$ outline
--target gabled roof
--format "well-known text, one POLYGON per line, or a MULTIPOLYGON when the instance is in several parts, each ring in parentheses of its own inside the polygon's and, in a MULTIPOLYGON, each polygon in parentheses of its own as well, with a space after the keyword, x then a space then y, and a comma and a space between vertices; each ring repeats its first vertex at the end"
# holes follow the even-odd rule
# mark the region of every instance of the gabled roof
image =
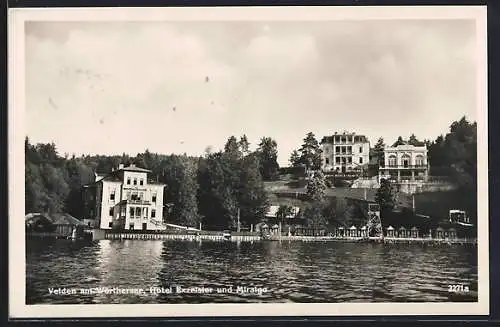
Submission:
POLYGON ((133 164, 123 168, 118 169, 118 171, 122 170, 125 171, 142 172, 148 173, 152 171, 150 170, 138 167, 133 164))
POLYGON ((46 223, 53 224, 52 220, 46 215, 42 213, 29 213, 25 215, 25 222, 26 224, 30 224, 34 222, 42 222, 46 223))
POLYGON ((56 214, 51 214, 50 217, 54 224, 59 225, 67 225, 82 226, 86 226, 83 222, 67 213, 54 213, 56 214))
POLYGON ((25 222, 28 223, 39 219, 50 223, 56 225, 62 225, 83 226, 87 226, 83 222, 67 213, 55 213, 51 214, 41 213, 30 213, 25 216, 25 222))

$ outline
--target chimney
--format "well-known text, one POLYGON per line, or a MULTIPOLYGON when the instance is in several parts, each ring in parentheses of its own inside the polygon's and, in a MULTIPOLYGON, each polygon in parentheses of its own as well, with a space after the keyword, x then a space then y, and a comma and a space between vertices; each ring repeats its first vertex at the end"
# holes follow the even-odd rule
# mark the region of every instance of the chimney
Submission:
POLYGON ((123 169, 124 168, 124 164, 120 163, 119 166, 118 170, 119 169, 123 169))

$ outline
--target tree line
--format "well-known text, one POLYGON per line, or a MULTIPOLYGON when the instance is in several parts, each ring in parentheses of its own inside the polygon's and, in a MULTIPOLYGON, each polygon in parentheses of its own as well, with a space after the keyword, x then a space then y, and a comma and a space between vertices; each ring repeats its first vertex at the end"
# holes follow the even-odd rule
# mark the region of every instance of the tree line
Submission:
POLYGON ((167 185, 164 194, 164 203, 170 203, 169 221, 190 226, 197 226, 201 222, 206 226, 217 228, 235 227, 238 215, 243 226, 255 223, 263 218, 269 205, 263 182, 278 177, 279 167, 277 160, 277 144, 272 138, 262 137, 256 151, 250 151, 247 137, 243 135, 238 139, 232 135, 227 141, 222 151, 214 152, 207 150, 204 156, 196 157, 184 155, 163 155, 146 151, 133 157, 125 154, 119 156, 85 155, 78 157, 58 154, 55 144, 31 144, 27 137, 25 141, 25 212, 67 212, 80 219, 86 215, 82 199, 82 186, 95 181, 95 172, 106 173, 117 167, 121 163, 126 165, 133 164, 151 170, 150 178, 167 185))
MULTIPOLYGON (((208 228, 236 227, 238 215, 243 226, 248 226, 262 220, 270 204, 263 182, 279 179, 277 142, 269 137, 261 138, 256 150, 251 152, 247 136, 229 137, 222 150, 215 152, 208 149, 203 156, 195 157, 184 155, 165 155, 146 151, 133 157, 126 154, 110 156, 96 155, 71 156, 58 154, 55 144, 31 144, 27 137, 25 141, 25 212, 67 212, 80 219, 85 216, 82 198, 82 186, 95 180, 95 172, 104 173, 109 172, 121 163, 128 165, 132 163, 151 170, 150 178, 167 185, 164 194, 164 203, 170 203, 169 221, 190 226, 197 226, 201 222, 208 228)), ((437 137, 434 141, 420 141, 412 133, 406 142, 400 136, 393 145, 405 142, 416 145, 427 145, 432 174, 449 177, 462 189, 475 198, 477 149, 477 125, 463 118, 451 124, 449 133, 437 137)), ((300 148, 292 152, 290 159, 292 167, 304 168, 311 178, 307 180, 307 202, 300 214, 310 226, 326 226, 332 224, 348 225, 363 216, 362 210, 343 198, 328 199, 324 196, 327 182, 321 170, 321 146, 311 131, 306 135, 300 148)), ((394 191, 384 183, 380 189, 377 198, 385 211, 394 208, 394 191)), ((378 161, 383 160, 384 139, 380 137, 371 150, 371 156, 378 161)), ((278 210, 278 217, 286 217, 292 208, 283 207, 278 210)))

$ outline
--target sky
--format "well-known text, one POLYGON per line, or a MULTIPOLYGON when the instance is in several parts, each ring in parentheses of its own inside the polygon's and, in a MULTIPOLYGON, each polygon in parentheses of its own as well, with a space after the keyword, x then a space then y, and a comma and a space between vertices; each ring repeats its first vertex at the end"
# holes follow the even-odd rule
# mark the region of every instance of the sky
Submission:
POLYGON ((465 115, 471 121, 476 121, 476 33, 474 20, 376 20, 304 22, 265 21, 261 22, 27 22, 25 26, 26 112, 26 130, 31 142, 54 142, 60 154, 137 154, 147 149, 152 152, 200 155, 209 147, 214 151, 221 149, 229 136, 246 134, 253 150, 263 136, 274 138, 278 145, 278 164, 286 166, 292 150, 299 148, 306 133, 313 132, 319 141, 323 136, 345 131, 366 135, 373 145, 381 136, 390 144, 400 135, 406 138, 413 133, 420 139, 432 139, 447 132, 451 123, 465 115))

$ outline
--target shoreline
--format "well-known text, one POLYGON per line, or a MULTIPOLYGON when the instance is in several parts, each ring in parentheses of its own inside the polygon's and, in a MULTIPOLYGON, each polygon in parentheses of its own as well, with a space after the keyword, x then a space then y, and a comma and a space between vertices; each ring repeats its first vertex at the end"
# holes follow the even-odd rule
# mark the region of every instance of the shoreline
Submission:
MULTIPOLYGON (((282 242, 335 242, 358 243, 410 244, 431 245, 468 245, 477 246, 477 239, 473 238, 429 238, 401 237, 386 237, 382 238, 372 237, 347 237, 325 236, 280 236, 275 235, 264 237, 255 234, 251 235, 231 235, 230 237, 219 234, 202 234, 198 235, 190 234, 147 233, 111 232, 100 230, 95 230, 86 233, 86 237, 78 239, 74 241, 83 240, 91 241, 106 240, 153 240, 164 241, 168 240, 189 241, 237 242, 250 242, 259 241, 282 242)), ((26 234, 26 240, 33 239, 61 239, 61 238, 44 233, 34 234, 26 234)))

